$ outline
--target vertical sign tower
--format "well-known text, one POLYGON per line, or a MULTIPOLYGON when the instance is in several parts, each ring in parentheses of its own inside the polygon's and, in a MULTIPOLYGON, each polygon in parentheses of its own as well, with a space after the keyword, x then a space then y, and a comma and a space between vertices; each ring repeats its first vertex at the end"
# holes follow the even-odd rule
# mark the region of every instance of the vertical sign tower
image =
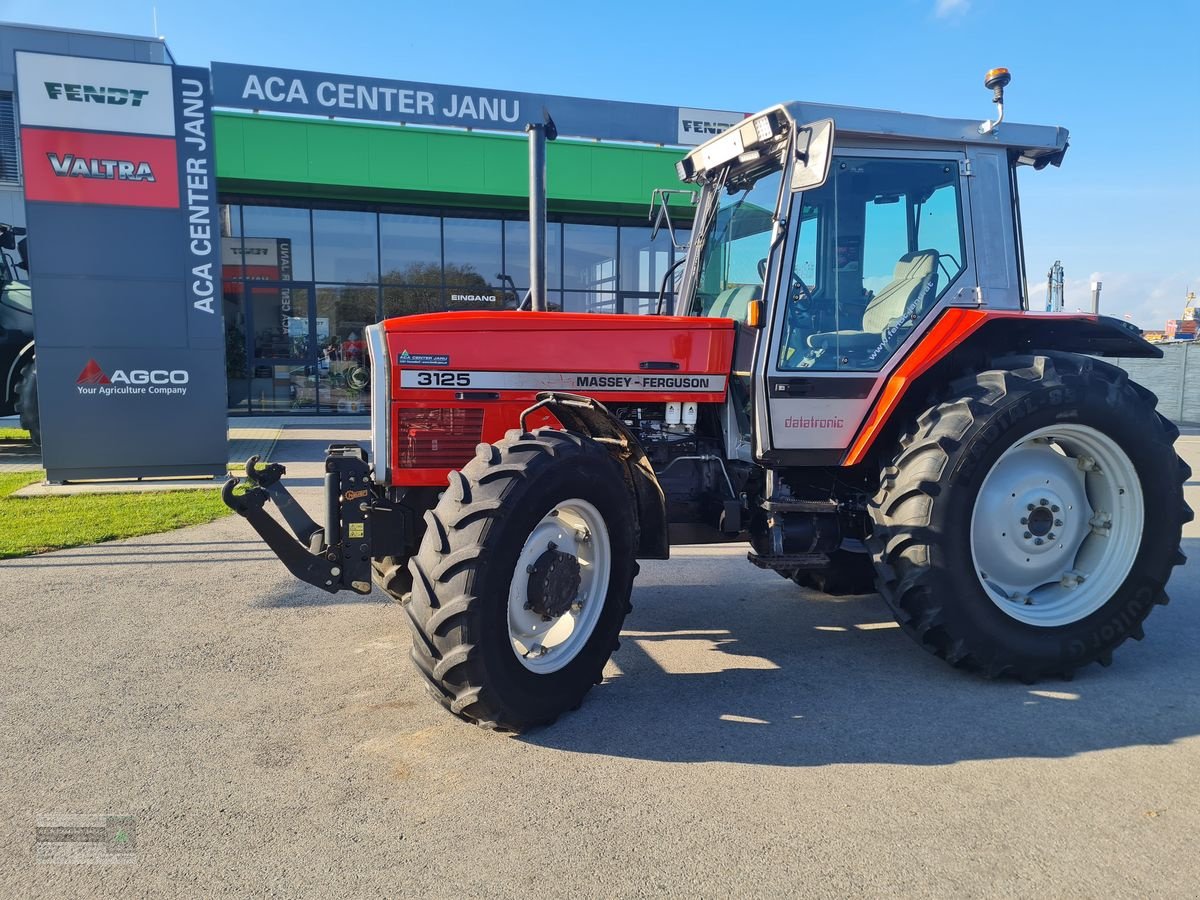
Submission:
POLYGON ((208 73, 203 69, 17 51, 16 68, 35 323, 44 466, 50 480, 225 474, 227 459, 220 245, 208 73))

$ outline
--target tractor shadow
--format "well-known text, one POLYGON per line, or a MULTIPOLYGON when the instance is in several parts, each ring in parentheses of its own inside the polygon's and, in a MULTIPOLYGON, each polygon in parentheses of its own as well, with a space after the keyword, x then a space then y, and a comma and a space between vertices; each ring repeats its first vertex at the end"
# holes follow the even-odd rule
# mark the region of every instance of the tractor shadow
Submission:
POLYGON ((1169 587, 1172 603, 1151 612, 1144 642, 1129 641, 1117 651, 1112 668, 1089 665, 1068 682, 1058 679, 1028 686, 1012 680, 991 681, 954 669, 925 652, 895 626, 883 601, 877 594, 839 599, 804 591, 772 573, 753 570, 736 558, 645 563, 634 593, 634 607, 607 680, 590 694, 581 709, 521 739, 534 745, 591 754, 671 762, 728 762, 788 766, 864 763, 927 765, 1004 758, 1059 758, 1109 748, 1165 744, 1200 733, 1200 704, 1194 688, 1200 680, 1200 593, 1191 576, 1200 575, 1200 540, 1184 540, 1184 550, 1194 562, 1176 570, 1169 587))

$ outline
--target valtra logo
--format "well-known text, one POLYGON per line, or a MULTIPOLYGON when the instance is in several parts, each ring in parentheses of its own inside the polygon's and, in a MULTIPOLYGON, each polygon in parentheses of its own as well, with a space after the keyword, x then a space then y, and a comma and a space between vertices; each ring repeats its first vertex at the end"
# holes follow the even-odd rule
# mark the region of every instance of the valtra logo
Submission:
POLYGON ((170 138, 25 128, 22 133, 22 152, 25 168, 25 200, 39 201, 167 208, 178 208, 181 200, 176 142, 170 138))
POLYGON ((80 157, 67 152, 60 157, 55 152, 49 152, 47 156, 55 176, 62 177, 76 177, 139 182, 143 181, 154 182, 156 178, 149 162, 80 157))
POLYGON ((79 394, 85 396, 107 396, 127 395, 182 396, 187 393, 190 376, 187 370, 143 369, 115 369, 108 375, 94 359, 89 359, 77 378, 76 387, 79 394))

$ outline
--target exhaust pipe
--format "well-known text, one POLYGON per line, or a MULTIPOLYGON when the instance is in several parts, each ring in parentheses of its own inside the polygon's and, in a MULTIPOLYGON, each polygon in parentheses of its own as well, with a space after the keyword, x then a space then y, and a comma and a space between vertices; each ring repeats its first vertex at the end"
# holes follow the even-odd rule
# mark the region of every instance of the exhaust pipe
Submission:
POLYGON ((530 288, 531 308, 536 311, 548 310, 546 290, 546 229, 547 207, 546 172, 546 142, 557 138, 557 129, 548 112, 543 108, 543 123, 530 123, 525 126, 529 137, 530 165, 529 213, 530 233, 530 288))

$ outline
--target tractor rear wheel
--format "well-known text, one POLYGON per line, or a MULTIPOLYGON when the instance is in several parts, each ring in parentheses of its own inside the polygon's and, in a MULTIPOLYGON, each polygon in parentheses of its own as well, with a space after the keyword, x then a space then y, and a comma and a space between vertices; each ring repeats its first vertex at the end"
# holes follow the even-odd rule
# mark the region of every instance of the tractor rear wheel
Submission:
POLYGON ((881 591, 903 629, 928 650, 955 665, 980 671, 989 677, 1010 674, 1027 681, 1050 675, 1068 676, 1091 661, 1109 665, 1114 649, 1128 638, 1142 639, 1142 623, 1155 604, 1167 603, 1164 587, 1174 567, 1185 560, 1179 548, 1183 524, 1192 518, 1181 488, 1191 471, 1172 449, 1178 430, 1154 410, 1156 398, 1114 366, 1072 353, 995 359, 994 367, 953 382, 944 401, 923 413, 902 438, 893 463, 884 469, 870 512, 874 525, 869 544, 879 573, 881 591))
POLYGON ((599 444, 580 434, 541 428, 533 433, 512 431, 496 445, 480 444, 475 459, 449 477, 449 487, 426 518, 427 528, 421 547, 410 563, 414 586, 405 608, 413 631, 413 658, 438 701, 458 716, 496 730, 519 731, 554 721, 561 713, 578 707, 593 684, 599 683, 630 606, 631 585, 636 572, 633 500, 619 463, 599 444))
POLYGON ((15 387, 16 398, 15 411, 19 417, 20 426, 29 432, 32 443, 36 446, 41 446, 40 417, 38 402, 36 360, 32 360, 22 368, 15 387))

